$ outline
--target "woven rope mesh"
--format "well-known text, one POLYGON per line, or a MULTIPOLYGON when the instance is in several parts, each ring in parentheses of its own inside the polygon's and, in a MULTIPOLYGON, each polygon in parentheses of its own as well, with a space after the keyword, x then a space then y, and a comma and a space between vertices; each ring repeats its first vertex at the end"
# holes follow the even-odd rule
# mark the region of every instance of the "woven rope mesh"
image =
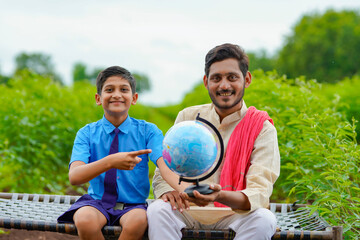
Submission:
MULTIPOLYGON (((39 196, 35 195, 33 196, 32 201, 29 201, 27 195, 23 196, 22 200, 14 200, 18 198, 16 195, 11 199, 0 199, 0 218, 3 219, 29 220, 38 221, 51 222, 56 223, 58 217, 71 206, 69 198, 65 196, 59 197, 53 197, 51 202, 49 196, 42 196, 42 201, 39 201, 39 196)), ((276 216, 278 228, 282 231, 286 231, 290 230, 301 231, 301 230, 312 231, 316 230, 319 231, 325 230, 329 225, 319 217, 316 213, 309 216, 309 210, 304 210, 288 211, 289 204, 281 204, 281 211, 276 211, 276 204, 271 204, 270 209, 276 216)))

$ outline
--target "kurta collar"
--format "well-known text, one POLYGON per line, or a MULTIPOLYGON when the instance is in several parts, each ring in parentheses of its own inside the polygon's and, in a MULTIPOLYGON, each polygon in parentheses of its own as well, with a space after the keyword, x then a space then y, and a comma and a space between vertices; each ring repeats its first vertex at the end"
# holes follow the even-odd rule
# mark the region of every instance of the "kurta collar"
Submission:
MULTIPOLYGON (((233 122, 241 120, 245 115, 247 111, 248 108, 247 107, 244 100, 243 100, 241 109, 227 116, 222 120, 221 125, 224 124, 229 124, 233 122)), ((215 109, 215 107, 213 103, 211 103, 211 114, 216 121, 220 124, 220 118, 218 114, 215 109)))

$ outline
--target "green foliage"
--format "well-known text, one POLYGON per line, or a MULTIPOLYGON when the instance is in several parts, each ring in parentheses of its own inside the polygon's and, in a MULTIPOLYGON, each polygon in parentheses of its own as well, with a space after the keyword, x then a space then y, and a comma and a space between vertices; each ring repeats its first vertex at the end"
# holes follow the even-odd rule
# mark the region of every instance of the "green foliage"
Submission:
POLYGON ((180 104, 180 108, 176 109, 179 110, 179 111, 186 107, 194 105, 198 105, 202 104, 211 103, 211 100, 208 94, 208 92, 207 90, 204 86, 203 81, 202 81, 195 85, 194 90, 186 94, 183 100, 180 104))
POLYGON ((275 62, 273 58, 273 57, 268 56, 268 53, 265 51, 267 50, 262 49, 262 50, 255 52, 247 52, 247 54, 249 58, 249 71, 251 72, 258 69, 261 69, 266 72, 269 71, 271 71, 275 69, 275 62))
POLYGON ((277 65, 280 71, 293 78, 297 76, 304 75, 310 78, 314 78, 321 82, 336 82, 348 76, 352 76, 359 73, 358 63, 359 59, 358 53, 360 52, 360 16, 359 11, 355 11, 346 10, 338 12, 331 10, 327 10, 323 15, 316 13, 303 16, 301 20, 296 24, 291 35, 286 38, 284 46, 280 52, 277 65))
POLYGON ((55 72, 55 68, 53 63, 52 62, 51 57, 52 56, 41 53, 31 53, 29 54, 24 52, 17 55, 15 60, 16 64, 15 76, 17 72, 18 72, 26 69, 40 75, 50 78, 55 81, 61 83, 62 83, 62 81, 59 75, 55 72))
POLYGON ((359 170, 360 149, 355 139, 355 123, 351 124, 346 120, 346 116, 337 110, 342 104, 338 98, 329 98, 321 92, 324 86, 313 81, 307 81, 303 78, 293 79, 288 79, 279 76, 274 72, 264 76, 262 71, 254 72, 254 78, 252 83, 245 93, 245 98, 248 105, 254 105, 259 109, 266 110, 273 119, 278 132, 278 137, 281 159, 281 174, 275 185, 273 199, 280 199, 288 194, 288 201, 299 200, 303 202, 314 200, 313 207, 328 221, 334 225, 343 225, 348 236, 358 234, 359 222, 355 216, 360 214, 360 202, 358 197, 357 199, 360 180, 359 170))
MULTIPOLYGON (((319 94, 323 94, 327 96, 327 98, 331 99, 335 99, 339 98, 339 103, 336 110, 345 114, 350 123, 354 117, 358 124, 360 121, 360 100, 359 96, 360 96, 359 92, 360 86, 360 76, 356 76, 352 78, 347 78, 340 82, 336 84, 323 84, 323 88, 319 94)), ((356 128, 357 136, 357 140, 360 144, 360 127, 356 128)))
POLYGON ((0 127, 1 125, 0 137, 1 141, 0 152, 1 161, 0 166, 0 189, 4 191, 31 192, 60 192, 68 183, 67 174, 68 170, 67 166, 69 161, 74 137, 78 129, 90 121, 100 118, 102 114, 102 109, 98 108, 93 101, 95 88, 87 83, 76 84, 72 87, 64 87, 53 82, 49 79, 36 75, 28 71, 21 71, 15 79, 10 79, 7 85, 0 85, 0 92, 5 93, 0 96, 0 101, 7 104, 1 104, 0 127))

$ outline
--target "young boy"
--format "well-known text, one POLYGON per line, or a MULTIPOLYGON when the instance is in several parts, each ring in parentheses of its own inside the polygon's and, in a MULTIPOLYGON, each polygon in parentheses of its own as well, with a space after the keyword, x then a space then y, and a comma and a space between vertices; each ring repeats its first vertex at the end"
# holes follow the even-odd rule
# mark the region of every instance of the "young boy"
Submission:
POLYGON ((146 208, 146 201, 150 187, 148 175, 148 157, 168 176, 164 177, 170 181, 171 185, 176 185, 177 178, 166 166, 162 158, 162 146, 163 134, 154 124, 132 118, 128 114, 130 106, 136 104, 139 95, 135 92, 136 83, 134 78, 129 71, 121 67, 115 66, 106 69, 99 74, 96 81, 97 91, 95 97, 97 105, 101 105, 105 111, 102 119, 96 122, 88 124, 79 130, 75 139, 69 169, 69 179, 71 184, 76 185, 91 182, 87 193, 71 206, 69 210, 58 218, 58 222, 67 223, 75 223, 80 239, 104 239, 101 230, 105 224, 122 226, 122 232, 119 239, 141 239, 147 227, 146 208))

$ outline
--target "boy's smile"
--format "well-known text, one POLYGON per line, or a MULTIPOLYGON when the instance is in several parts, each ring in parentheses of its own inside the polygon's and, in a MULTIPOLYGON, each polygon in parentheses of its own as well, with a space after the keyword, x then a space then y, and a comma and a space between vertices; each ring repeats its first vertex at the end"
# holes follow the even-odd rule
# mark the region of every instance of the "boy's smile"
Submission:
POLYGON ((117 118, 121 117, 121 119, 125 120, 128 114, 128 109, 129 111, 130 106, 136 104, 137 98, 139 97, 137 93, 133 94, 131 88, 129 81, 119 76, 110 76, 105 82, 103 86, 101 91, 101 95, 97 93, 95 96, 97 105, 102 105, 103 109, 104 109, 105 117, 109 120, 113 118, 117 118))

